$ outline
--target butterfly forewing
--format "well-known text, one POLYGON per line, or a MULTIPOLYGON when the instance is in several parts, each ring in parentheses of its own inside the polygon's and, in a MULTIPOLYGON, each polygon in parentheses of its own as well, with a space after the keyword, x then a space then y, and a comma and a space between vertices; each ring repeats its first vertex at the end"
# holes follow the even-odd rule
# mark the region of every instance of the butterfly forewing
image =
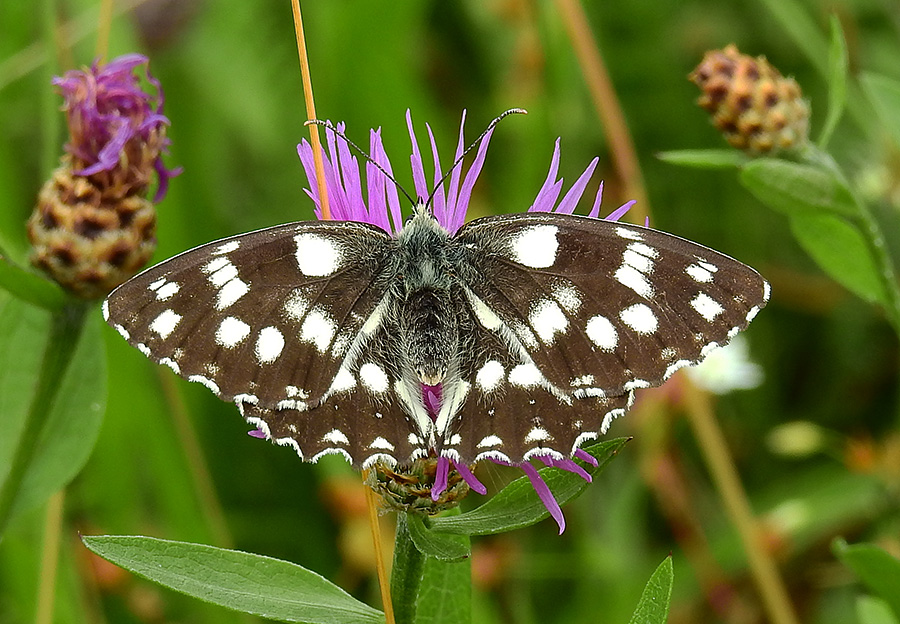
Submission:
POLYGON ((569 215, 532 213, 479 219, 461 229, 456 241, 472 251, 470 259, 476 270, 468 280, 473 309, 482 326, 501 335, 529 355, 547 383, 573 396, 620 395, 634 388, 659 385, 678 368, 699 361, 709 349, 726 342, 749 323, 768 298, 768 285, 751 267, 702 246, 665 233, 636 226, 569 215))
POLYGON ((373 278, 395 242, 378 228, 352 222, 331 223, 305 222, 275 227, 210 243, 181 254, 146 271, 114 290, 104 307, 109 323, 141 351, 189 380, 204 383, 224 399, 251 402, 259 408, 272 409, 287 402, 314 402, 328 392, 352 343, 383 297, 373 278))

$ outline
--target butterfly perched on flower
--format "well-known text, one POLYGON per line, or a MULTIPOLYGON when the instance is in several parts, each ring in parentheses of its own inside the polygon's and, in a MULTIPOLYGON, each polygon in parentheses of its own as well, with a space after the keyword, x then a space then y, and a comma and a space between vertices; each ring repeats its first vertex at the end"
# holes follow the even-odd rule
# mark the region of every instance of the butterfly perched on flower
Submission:
MULTIPOLYGON (((147 356, 237 405, 243 416, 276 443, 292 446, 303 459, 314 461, 325 454, 340 453, 356 466, 407 464, 417 458, 435 456, 461 467, 485 459, 521 465, 536 457, 565 466, 585 442, 594 438, 630 407, 636 389, 659 385, 681 367, 696 363, 745 328, 769 298, 769 284, 752 268, 705 247, 656 230, 598 218, 600 193, 588 217, 571 214, 595 167, 596 159, 560 202, 558 141, 547 180, 529 212, 480 218, 464 224, 466 207, 490 141, 489 129, 465 178, 456 166, 428 203, 420 201, 403 224, 396 188, 380 170, 391 172, 378 132, 372 132, 365 202, 357 163, 345 142, 330 133, 325 178, 334 220, 290 223, 205 244, 148 269, 113 292, 103 307, 108 322, 147 356)), ((424 170, 410 121, 416 190, 427 196, 424 170)), ((316 189, 311 148, 305 143, 298 148, 312 187, 316 189)), ((435 181, 443 179, 435 148, 435 181)))

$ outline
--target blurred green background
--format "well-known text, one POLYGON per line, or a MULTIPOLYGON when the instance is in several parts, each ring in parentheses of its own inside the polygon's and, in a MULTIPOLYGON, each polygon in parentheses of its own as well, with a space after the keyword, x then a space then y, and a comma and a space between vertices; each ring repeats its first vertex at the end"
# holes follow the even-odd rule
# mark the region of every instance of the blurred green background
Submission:
MULTIPOLYGON (((813 108, 813 137, 824 119, 826 86, 803 38, 793 37, 764 1, 583 1, 635 142, 652 206, 651 225, 731 254, 761 271, 773 283, 773 300, 747 333, 752 357, 766 371, 763 386, 718 398, 717 414, 803 622, 827 624, 855 621, 856 578, 833 558, 828 545, 836 534, 900 551, 897 341, 881 314, 823 276, 792 239, 784 218, 764 208, 739 185, 733 171, 702 171, 673 167, 654 158, 660 150, 723 147, 686 77, 706 51, 734 41, 745 54, 762 55, 800 83, 813 108)), ((78 540, 78 533, 140 534, 219 545, 289 559, 336 581, 360 598, 378 605, 359 478, 337 458, 303 465, 291 451, 252 439, 233 406, 155 366, 110 330, 106 332, 110 392, 104 425, 90 461, 68 490, 55 622, 248 622, 252 619, 169 592, 91 557, 78 540)), ((604 214, 625 201, 604 134, 555 2, 519 0, 333 0, 304 3, 303 9, 318 116, 346 123, 349 137, 366 146, 369 128, 379 127, 399 181, 412 189, 405 112, 410 108, 423 145, 425 121, 432 126, 448 166, 463 108, 468 111, 467 136, 474 137, 496 114, 513 106, 531 113, 504 121, 495 133, 469 216, 526 210, 544 180, 555 140, 562 137, 560 174, 571 184, 595 155, 606 186, 604 214)), ((660 391, 647 391, 632 414, 614 424, 611 434, 637 436, 580 500, 565 509, 570 528, 559 538, 552 520, 516 533, 474 540, 475 622, 626 622, 650 573, 671 550, 677 579, 670 622, 764 622, 738 539, 728 523, 680 409, 677 377, 660 391)), ((150 0, 119 8, 113 23, 109 57, 138 50, 150 56, 151 70, 164 86, 172 147, 167 164, 185 167, 159 208, 157 261, 209 240, 313 215, 295 145, 306 135, 304 106, 289 2, 150 0)), ((98 9, 93 2, 55 2, 63 45, 46 40, 32 3, 0 2, 0 247, 23 264, 28 252, 24 223, 49 166, 41 150, 43 109, 62 102, 48 99, 50 72, 92 62, 98 9)), ((825 39, 831 12, 840 18, 848 40, 851 64, 900 79, 900 6, 890 0, 807 1, 784 4, 801 12, 825 39)), ((900 194, 897 145, 851 117, 843 120, 831 151, 872 200, 876 213, 896 219, 900 194)), ((33 621, 44 508, 19 517, 0 549, 0 623, 33 621)), ((498 467, 480 474, 494 488, 510 477, 498 467)), ((896 256, 900 233, 888 231, 896 256)), ((382 521, 389 542, 391 516, 382 521)))

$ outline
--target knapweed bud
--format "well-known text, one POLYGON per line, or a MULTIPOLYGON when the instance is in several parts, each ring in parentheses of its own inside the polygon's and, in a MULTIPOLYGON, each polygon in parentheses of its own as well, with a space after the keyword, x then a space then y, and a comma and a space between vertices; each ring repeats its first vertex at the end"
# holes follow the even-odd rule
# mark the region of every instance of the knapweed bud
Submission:
POLYGON ((763 57, 754 58, 740 53, 733 44, 721 50, 709 51, 688 78, 703 90, 697 103, 712 115, 713 124, 725 137, 732 146, 755 155, 769 154, 801 148, 808 140, 809 105, 802 97, 801 89, 794 79, 784 77, 763 57))
POLYGON ((165 195, 169 178, 180 172, 167 169, 160 158, 170 144, 166 134, 168 119, 162 115, 163 95, 160 83, 149 73, 147 57, 131 53, 103 65, 95 62, 90 69, 70 71, 53 81, 63 97, 70 137, 59 167, 41 189, 36 207, 28 222, 28 233, 33 245, 32 262, 72 293, 83 298, 100 298, 141 269, 155 250, 156 203, 165 195), (134 70, 143 67, 146 81, 156 93, 145 93, 134 70), (159 181, 156 194, 152 201, 146 197, 155 174, 159 181))

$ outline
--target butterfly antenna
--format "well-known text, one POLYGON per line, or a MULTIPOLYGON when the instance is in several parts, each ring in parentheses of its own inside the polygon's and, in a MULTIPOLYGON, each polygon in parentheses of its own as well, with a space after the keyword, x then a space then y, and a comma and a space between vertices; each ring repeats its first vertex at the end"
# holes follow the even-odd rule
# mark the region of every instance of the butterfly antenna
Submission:
POLYGON ((413 207, 417 203, 398 181, 370 156, 329 121, 314 119, 305 122, 304 125, 318 125, 323 126, 331 131, 347 143, 352 148, 356 150, 365 160, 373 165, 395 185, 410 202, 413 207))
POLYGON ((451 174, 454 170, 475 147, 479 145, 482 141, 494 128, 498 123, 506 117, 512 114, 527 114, 527 110, 520 108, 514 108, 505 111, 492 120, 485 129, 464 151, 453 163, 449 169, 437 183, 434 187, 426 202, 426 206, 430 205, 437 191, 451 174))

